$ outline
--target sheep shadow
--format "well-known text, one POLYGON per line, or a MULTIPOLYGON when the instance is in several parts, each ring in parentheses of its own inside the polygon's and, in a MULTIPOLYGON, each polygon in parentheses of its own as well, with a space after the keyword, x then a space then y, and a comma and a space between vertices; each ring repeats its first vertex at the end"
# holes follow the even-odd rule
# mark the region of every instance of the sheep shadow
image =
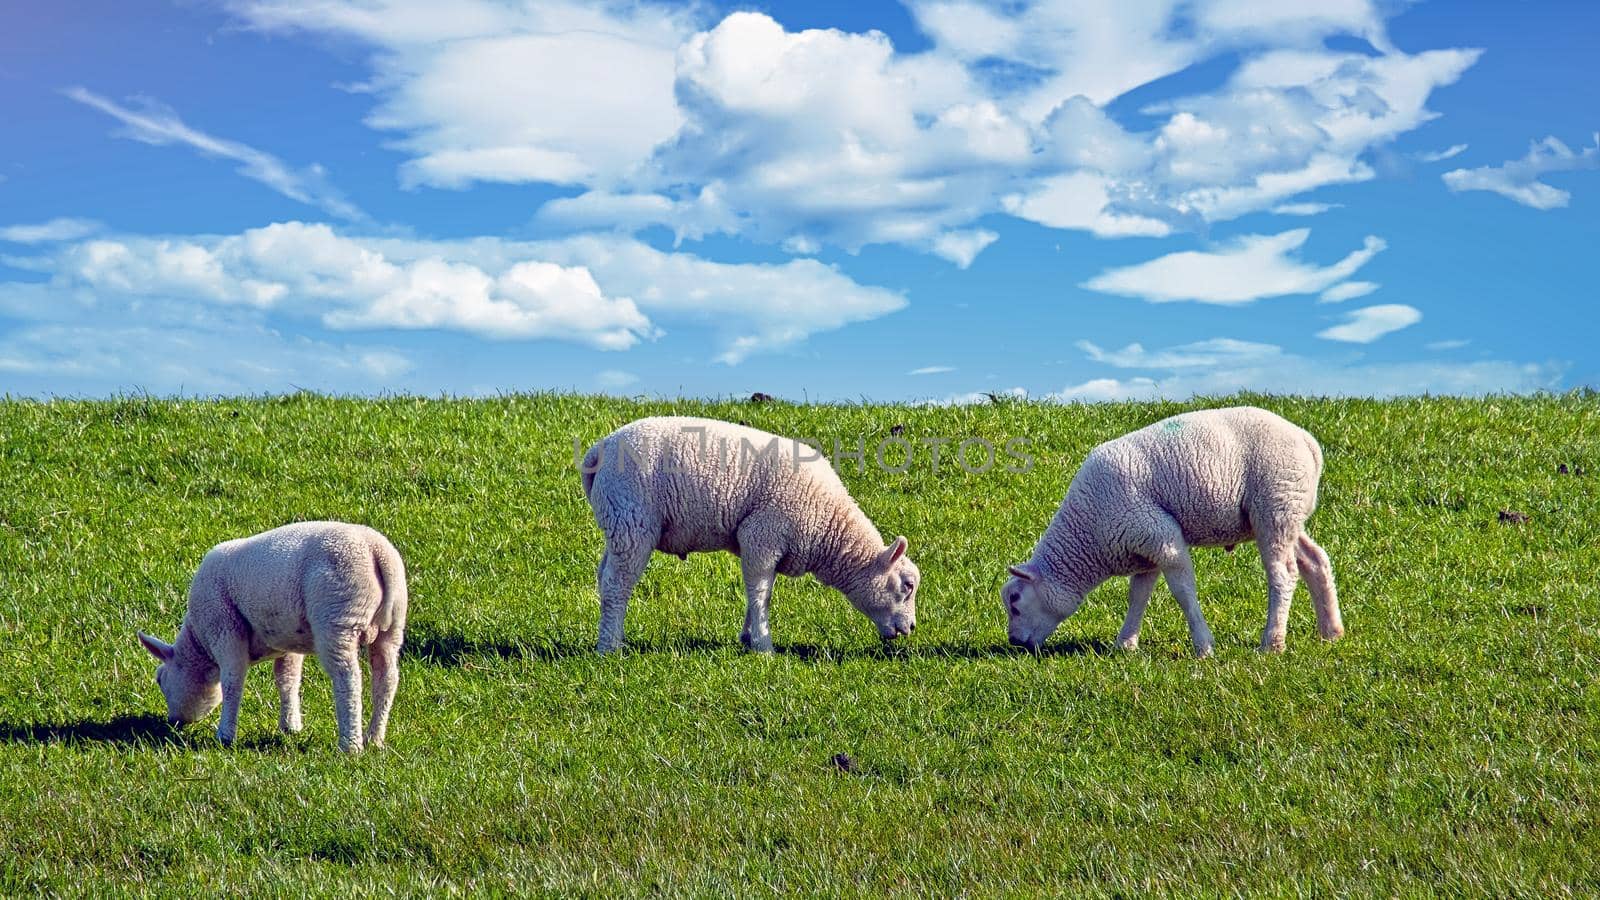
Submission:
MULTIPOLYGON (((482 639, 459 633, 430 630, 408 631, 401 655, 420 659, 427 664, 443 667, 460 667, 476 658, 496 658, 506 660, 528 660, 553 663, 571 659, 589 658, 596 654, 593 642, 574 642, 562 640, 550 643, 482 639)), ((738 647, 737 642, 722 642, 701 638, 688 637, 684 639, 665 643, 629 641, 624 644, 624 652, 629 654, 652 653, 678 654, 691 653, 706 653, 738 647)))
POLYGON ((148 746, 164 744, 186 744, 182 734, 162 716, 150 714, 120 715, 106 721, 86 720, 61 724, 0 723, 0 743, 20 744, 95 743, 122 746, 148 746))
MULTIPOLYGON (((1116 652, 1110 638, 1069 638, 1054 641, 1033 652, 1004 643, 976 644, 943 644, 888 642, 880 645, 841 647, 802 642, 778 642, 774 654, 807 662, 837 662, 859 659, 909 660, 922 659, 983 659, 1000 657, 1109 655, 1116 652)), ((527 660, 552 663, 595 656, 593 643, 564 641, 542 643, 480 639, 460 633, 419 629, 408 635, 403 653, 438 667, 461 667, 475 659, 527 660)), ((626 655, 653 654, 680 655, 743 652, 738 640, 718 640, 689 636, 671 641, 627 640, 622 651, 626 655)))

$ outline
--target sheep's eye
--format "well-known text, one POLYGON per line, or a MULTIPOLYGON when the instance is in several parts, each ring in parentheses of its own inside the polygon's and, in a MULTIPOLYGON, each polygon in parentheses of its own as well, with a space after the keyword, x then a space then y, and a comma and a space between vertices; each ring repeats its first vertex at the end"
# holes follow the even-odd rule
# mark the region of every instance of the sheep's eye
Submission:
POLYGON ((916 584, 915 580, 911 579, 906 579, 904 582, 904 590, 907 592, 911 592, 915 590, 916 584))

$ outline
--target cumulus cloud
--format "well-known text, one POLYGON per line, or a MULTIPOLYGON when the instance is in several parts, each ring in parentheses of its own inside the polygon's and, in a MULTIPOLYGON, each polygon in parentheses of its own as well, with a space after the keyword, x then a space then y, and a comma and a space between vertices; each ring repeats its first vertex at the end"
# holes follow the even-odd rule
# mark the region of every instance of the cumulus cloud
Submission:
POLYGON ((99 222, 78 218, 58 217, 42 223, 32 224, 22 224, 0 227, 0 241, 30 245, 78 240, 98 232, 103 227, 99 222))
POLYGON ((1595 145, 1576 152, 1553 136, 1532 144, 1526 157, 1496 166, 1452 170, 1441 175, 1445 183, 1452 192, 1475 191, 1489 191, 1499 194, 1531 208, 1543 210, 1565 207, 1570 203, 1571 192, 1549 185, 1539 179, 1552 173, 1600 169, 1600 133, 1594 136, 1595 145))
POLYGON ((1352 310, 1347 314, 1345 322, 1319 332, 1317 336, 1323 339, 1362 344, 1371 343, 1384 336, 1417 323, 1423 318, 1421 312, 1413 307, 1401 304, 1383 304, 1352 310))
POLYGON ((1307 5, 1235 0, 1129 2, 1044 0, 999 4, 954 0, 918 0, 908 5, 933 46, 908 54, 881 33, 787 29, 761 12, 737 12, 713 21, 704 6, 672 11, 652 3, 511 5, 473 0, 443 8, 417 0, 233 0, 232 8, 253 28, 337 35, 371 49, 372 126, 394 133, 410 157, 399 174, 405 184, 460 187, 479 181, 537 181, 579 186, 583 193, 549 202, 538 219, 554 227, 627 231, 663 224, 683 239, 730 233, 808 254, 828 244, 853 251, 870 244, 899 244, 967 266, 993 239, 977 222, 998 213, 1105 237, 1160 236, 1276 207, 1306 215, 1314 205, 1289 202, 1304 191, 1376 177, 1362 155, 1433 118, 1426 99, 1473 64, 1477 51, 1452 49, 1403 54, 1387 41, 1381 4, 1352 0, 1307 5), (1224 54, 1239 54, 1244 64, 1218 89, 1141 110, 1142 130, 1132 130, 1106 113, 1107 104, 1141 86, 1224 54), (1365 38, 1380 54, 1330 52, 1324 40, 1337 34, 1365 38))
POLYGON ((1337 303, 1369 295, 1381 287, 1378 283, 1367 281, 1347 281, 1329 287, 1320 294, 1320 302, 1337 303))
POLYGON ((1085 283, 1084 287, 1099 292, 1140 298, 1152 302, 1193 301, 1225 305, 1248 303, 1262 298, 1320 292, 1348 278, 1386 247, 1382 239, 1368 235, 1361 249, 1355 250, 1336 263, 1321 268, 1294 257, 1310 236, 1310 229, 1297 229, 1273 235, 1247 235, 1217 250, 1177 252, 1136 265, 1108 270, 1085 283))
POLYGON ((240 163, 239 174, 263 184, 286 197, 321 209, 332 216, 349 221, 364 221, 368 217, 330 184, 325 171, 317 164, 296 171, 276 156, 241 143, 216 137, 188 126, 171 110, 151 101, 141 100, 138 108, 121 105, 81 87, 71 87, 62 92, 69 98, 111 116, 125 126, 122 136, 156 146, 185 145, 206 156, 228 159, 240 163))
POLYGON ((1524 392, 1558 388, 1565 369, 1561 365, 1488 360, 1468 363, 1418 362, 1382 363, 1311 358, 1289 353, 1276 346, 1223 339, 1149 351, 1133 344, 1121 351, 1088 353, 1089 358, 1128 364, 1122 367, 1152 370, 1155 374, 1130 377, 1096 377, 1047 396, 1056 400, 1094 402, 1226 395, 1246 391, 1315 396, 1383 397, 1425 394, 1478 395, 1501 392, 1524 392))
POLYGON ((541 242, 514 242, 491 237, 451 242, 348 236, 326 225, 287 222, 225 236, 152 237, 114 236, 67 244, 33 260, 35 269, 52 275, 47 289, 86 305, 135 307, 155 302, 185 302, 198 309, 234 309, 309 319, 332 330, 432 329, 502 340, 554 339, 606 350, 622 350, 662 334, 654 319, 704 324, 719 336, 718 359, 733 365, 753 353, 784 349, 816 333, 890 313, 906 305, 900 293, 856 283, 832 267, 808 258, 777 264, 724 264, 683 253, 667 253, 627 237, 591 235, 541 242))
POLYGON ((237 0, 229 5, 250 25, 269 32, 310 32, 347 38, 370 50, 373 78, 368 87, 380 100, 367 121, 372 127, 399 135, 398 146, 412 155, 399 172, 402 184, 461 189, 476 182, 541 182, 602 185, 618 179, 677 131, 682 119, 673 96, 675 53, 694 30, 686 14, 649 3, 582 3, 569 0, 516 4, 471 0, 442 4, 421 0, 237 0))

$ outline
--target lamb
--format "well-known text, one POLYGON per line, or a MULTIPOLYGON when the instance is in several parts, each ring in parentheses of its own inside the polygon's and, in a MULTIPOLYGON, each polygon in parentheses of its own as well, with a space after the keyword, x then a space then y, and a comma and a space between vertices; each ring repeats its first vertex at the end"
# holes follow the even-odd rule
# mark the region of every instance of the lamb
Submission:
POLYGON ((1314 510, 1323 463, 1322 449, 1310 434, 1275 414, 1251 406, 1184 413, 1095 447, 1076 474, 1057 513, 1027 562, 1013 567, 1001 593, 1009 613, 1008 636, 1013 644, 1036 650, 1093 588, 1114 575, 1130 575, 1129 606, 1117 643, 1124 650, 1136 650, 1140 625, 1158 576, 1162 574, 1184 613, 1197 656, 1206 657, 1213 651, 1213 637, 1199 607, 1189 547, 1258 543, 1269 586, 1268 612, 1260 650, 1281 653, 1285 645, 1288 611, 1299 571, 1310 591, 1321 638, 1332 641, 1344 634, 1331 564, 1325 552, 1306 534, 1305 523, 1314 510))
POLYGON ((205 555, 191 583, 186 614, 172 645, 139 631, 139 642, 161 662, 155 676, 167 703, 169 721, 177 725, 200 720, 222 702, 222 715, 216 734, 224 745, 233 744, 247 668, 257 662, 272 658, 280 698, 279 725, 286 734, 301 730, 300 689, 303 655, 314 651, 332 681, 341 750, 352 753, 382 745, 399 677, 398 664, 408 605, 405 568, 399 553, 382 534, 365 526, 336 522, 302 522, 218 544, 205 555), (372 678, 372 711, 364 736, 358 729, 361 717, 361 674, 357 651, 366 646, 372 678))
POLYGON ((877 529, 852 499, 830 464, 808 445, 745 426, 701 418, 661 417, 636 420, 590 447, 581 464, 583 489, 606 541, 597 576, 601 608, 597 650, 603 654, 620 648, 628 600, 655 550, 683 557, 696 552, 730 551, 740 557, 747 604, 741 643, 755 652, 772 652, 768 606, 776 574, 797 576, 808 573, 841 592, 876 625, 884 641, 907 635, 915 628, 915 598, 921 574, 906 554, 908 542, 902 535, 887 547, 877 529))

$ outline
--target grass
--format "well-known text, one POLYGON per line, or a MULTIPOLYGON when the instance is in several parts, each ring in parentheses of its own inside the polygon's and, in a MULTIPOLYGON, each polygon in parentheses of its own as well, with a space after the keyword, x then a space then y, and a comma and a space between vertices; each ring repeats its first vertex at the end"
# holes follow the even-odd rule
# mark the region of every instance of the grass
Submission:
POLYGON ((998 590, 1007 563, 1025 558, 1090 446, 1193 404, 1070 406, 1008 403, 953 409, 610 400, 546 394, 471 401, 290 397, 228 401, 0 402, 0 891, 366 893, 722 894, 1355 893, 1585 894, 1600 892, 1600 540, 1600 398, 1581 392, 1560 397, 1335 401, 1250 397, 1312 430, 1328 454, 1314 534, 1334 559, 1349 635, 1336 645, 1318 642, 1303 589, 1292 613, 1288 654, 1258 656, 1266 587, 1254 550, 1198 552, 1201 601, 1219 642, 1217 659, 1194 661, 1176 605, 1159 589, 1137 655, 1108 650, 1125 607, 1125 580, 1100 588, 1037 657, 1007 649, 998 590), (571 450, 638 416, 673 411, 741 420, 778 432, 875 443, 901 424, 906 437, 1029 437, 1037 465, 1029 474, 933 472, 925 452, 906 474, 842 472, 857 499, 886 534, 906 533, 924 575, 917 634, 889 650, 841 597, 810 580, 781 580, 774 604, 775 657, 748 656, 737 647, 743 604, 736 559, 726 554, 654 559, 630 609, 628 652, 595 658, 597 532, 579 490, 571 450), (182 616, 187 580, 206 548, 224 539, 309 517, 370 522, 399 546, 411 571, 412 616, 389 749, 346 759, 337 754, 327 678, 307 666, 304 734, 279 736, 269 666, 251 672, 236 749, 220 749, 208 724, 170 731, 136 628, 170 636, 182 616), (1527 513, 1525 524, 1500 524, 1501 509, 1527 513))

